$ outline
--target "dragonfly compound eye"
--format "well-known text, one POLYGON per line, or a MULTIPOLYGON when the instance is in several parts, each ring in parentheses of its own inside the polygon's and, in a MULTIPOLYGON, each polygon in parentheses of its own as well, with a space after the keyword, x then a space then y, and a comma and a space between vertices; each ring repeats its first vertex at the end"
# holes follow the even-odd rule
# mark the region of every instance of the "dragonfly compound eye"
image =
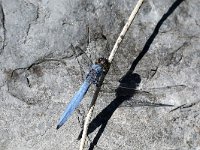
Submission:
POLYGON ((109 67, 110 63, 109 65, 108 59, 102 57, 98 59, 95 63, 96 64, 98 64, 102 66, 103 67, 103 71, 106 72, 108 71, 109 67))

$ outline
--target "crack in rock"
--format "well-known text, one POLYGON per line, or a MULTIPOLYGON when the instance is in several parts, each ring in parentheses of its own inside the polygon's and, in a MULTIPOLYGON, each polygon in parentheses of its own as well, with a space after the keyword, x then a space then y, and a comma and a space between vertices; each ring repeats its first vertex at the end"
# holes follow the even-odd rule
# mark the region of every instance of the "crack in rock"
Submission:
POLYGON ((30 3, 33 7, 36 7, 35 15, 36 14, 32 21, 28 24, 26 31, 26 35, 24 39, 23 43, 26 44, 28 36, 29 36, 30 29, 32 24, 35 23, 36 24, 39 17, 39 6, 35 6, 34 4, 30 3))
POLYGON ((44 97, 45 95, 45 89, 44 89, 41 91, 39 91, 31 90, 32 87, 31 80, 27 77, 32 74, 36 74, 37 77, 42 77, 43 75, 42 68, 39 66, 38 65, 43 63, 53 61, 57 61, 65 65, 66 65, 62 60, 52 59, 42 59, 40 60, 35 62, 29 66, 24 68, 17 68, 13 70, 10 74, 10 79, 7 83, 8 91, 9 94, 18 99, 28 104, 29 105, 33 105, 37 104, 41 102, 41 97, 43 95, 44 97), (33 96, 35 95, 42 95, 41 96, 38 96, 33 96), (19 92, 20 91, 22 92, 19 92), (24 94, 25 93, 27 94, 24 94))
POLYGON ((5 25, 5 14, 3 8, 2 3, 0 3, 0 15, 1 25, 3 29, 3 34, 2 45, 0 49, 0 55, 4 49, 6 45, 6 33, 7 31, 5 25))

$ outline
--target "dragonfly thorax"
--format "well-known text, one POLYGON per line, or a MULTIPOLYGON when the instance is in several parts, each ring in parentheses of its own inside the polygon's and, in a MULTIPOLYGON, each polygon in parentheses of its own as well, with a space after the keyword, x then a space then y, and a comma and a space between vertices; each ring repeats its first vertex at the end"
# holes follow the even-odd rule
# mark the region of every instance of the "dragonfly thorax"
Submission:
POLYGON ((86 81, 93 84, 97 84, 99 80, 99 78, 101 75, 103 71, 103 70, 102 66, 98 64, 94 64, 94 66, 93 64, 89 72, 86 77, 86 81))

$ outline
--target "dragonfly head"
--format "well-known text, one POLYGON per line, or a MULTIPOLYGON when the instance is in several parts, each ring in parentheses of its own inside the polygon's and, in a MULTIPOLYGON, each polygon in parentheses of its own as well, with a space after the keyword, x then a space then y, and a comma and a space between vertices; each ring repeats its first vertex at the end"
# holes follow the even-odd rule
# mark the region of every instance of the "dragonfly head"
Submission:
POLYGON ((106 72, 109 70, 110 64, 108 61, 108 59, 102 57, 98 59, 95 63, 96 64, 98 64, 102 66, 103 67, 103 71, 106 72))

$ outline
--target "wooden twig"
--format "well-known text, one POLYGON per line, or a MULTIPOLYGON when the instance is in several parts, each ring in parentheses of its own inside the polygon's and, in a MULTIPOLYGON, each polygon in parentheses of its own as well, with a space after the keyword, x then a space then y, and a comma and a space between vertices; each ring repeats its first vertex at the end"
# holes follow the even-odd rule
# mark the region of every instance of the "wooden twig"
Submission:
MULTIPOLYGON (((80 150, 82 150, 84 149, 84 145, 86 140, 87 132, 90 120, 95 106, 96 101, 102 85, 105 77, 107 73, 106 71, 101 77, 98 86, 96 88, 89 110, 87 116, 86 116, 84 125, 82 137, 80 145, 80 150)), ((111 63, 117 50, 125 35, 137 13, 144 0, 138 0, 138 1, 129 18, 127 22, 123 28, 113 48, 108 59, 108 61, 111 65, 111 63)), ((109 68, 108 69, 109 71, 109 68)))
POLYGON ((109 62, 111 63, 118 48, 124 37, 132 22, 135 17, 135 16, 137 13, 144 0, 138 0, 138 1, 129 18, 127 22, 123 28, 113 48, 108 59, 109 62))
POLYGON ((83 150, 87 134, 87 132, 90 120, 95 106, 96 101, 102 85, 105 77, 106 75, 106 73, 104 73, 101 77, 99 81, 99 82, 98 86, 97 86, 93 97, 90 105, 90 108, 87 115, 85 119, 83 131, 81 140, 80 149, 81 150, 83 150))

